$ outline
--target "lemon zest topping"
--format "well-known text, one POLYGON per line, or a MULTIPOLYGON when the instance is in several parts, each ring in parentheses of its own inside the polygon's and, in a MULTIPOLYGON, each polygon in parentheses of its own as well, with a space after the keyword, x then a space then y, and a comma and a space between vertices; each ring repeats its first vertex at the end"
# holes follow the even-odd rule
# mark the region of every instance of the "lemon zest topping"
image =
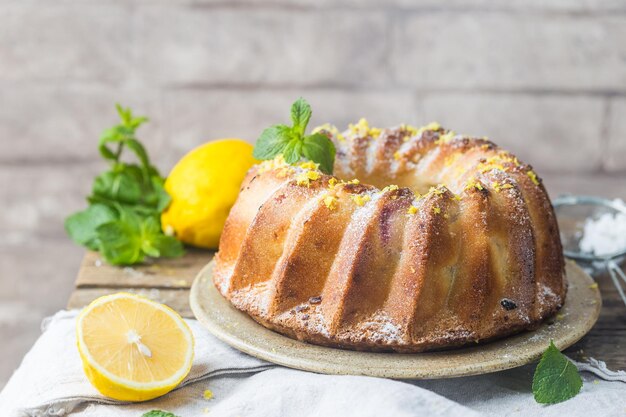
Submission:
POLYGON ((454 131, 448 131, 448 132, 444 134, 439 136, 439 137, 435 142, 436 145, 448 143, 457 135, 454 131))
POLYGON ((382 189, 382 192, 388 192, 397 190, 400 188, 396 185, 392 185, 394 184, 387 186, 382 189))
POLYGON ((350 123, 349 126, 349 130, 353 133, 357 134, 361 132, 367 132, 369 129, 369 125, 368 121, 364 118, 362 118, 355 124, 350 123))
POLYGON ((420 133, 427 130, 431 130, 435 131, 441 129, 441 125, 438 122, 434 121, 427 124, 427 125, 420 128, 420 133))
POLYGON ((323 201, 326 207, 330 210, 335 210, 337 206, 337 201, 338 201, 337 197, 329 195, 328 195, 324 197, 323 201))
POLYGON ((203 398, 207 400, 209 400, 213 398, 213 394, 212 391, 207 389, 203 393, 203 398))
POLYGON ((418 136, 422 135, 425 131, 430 131, 428 130, 435 131, 441 129, 441 125, 437 122, 432 122, 424 126, 417 128, 411 125, 403 124, 400 126, 401 130, 407 133, 407 134, 403 139, 404 142, 407 142, 411 137, 418 136))
POLYGON ((355 194, 357 195, 352 195, 351 198, 358 206, 362 206, 367 202, 371 200, 371 198, 370 196, 366 194, 365 195, 355 194))
POLYGON ((368 137, 377 138, 381 133, 381 129, 372 127, 370 127, 368 122, 365 118, 361 118, 356 124, 349 124, 349 131, 353 134, 359 137, 368 137))
POLYGON ((474 188, 475 188, 481 191, 484 189, 482 185, 478 180, 474 179, 467 182, 465 188, 463 189, 468 190, 474 188))
POLYGON ((503 151, 498 154, 490 157, 484 162, 478 165, 478 170, 482 173, 496 169, 506 172, 510 169, 503 164, 511 164, 516 167, 520 166, 519 160, 506 152, 507 151, 503 151))
POLYGON ((433 208, 433 212, 436 214, 440 214, 441 212, 441 208, 440 208, 436 206, 434 207, 433 208))
POLYGON ((416 214, 418 210, 419 209, 415 206, 411 205, 407 210, 407 214, 412 215, 416 214))
POLYGON ((436 186, 438 187, 430 187, 428 194, 442 195, 445 191, 444 185, 442 184, 440 184, 436 186))
POLYGON ((535 185, 540 185, 539 180, 536 174, 533 170, 530 170, 526 172, 527 175, 535 185))
POLYGON ((304 161, 306 162, 302 162, 298 165, 300 168, 313 170, 317 170, 319 166, 320 165, 312 161, 304 161))
POLYGON ((418 130, 419 129, 414 126, 406 124, 401 124, 400 126, 400 130, 405 133, 406 133, 406 135, 403 139, 405 142, 409 140, 411 136, 412 137, 418 134, 418 130))
POLYGON ((492 164, 482 164, 479 166, 479 170, 482 174, 483 173, 494 170, 495 169, 500 170, 506 172, 507 170, 502 164, 498 164, 494 163, 492 164))
POLYGON ((501 152, 497 155, 500 159, 501 163, 503 163, 507 162, 512 164, 517 167, 521 165, 518 159, 506 151, 499 151, 501 152))
POLYGON ((330 190, 334 190, 340 185, 356 185, 360 184, 360 181, 356 178, 349 181, 340 180, 334 177, 331 177, 328 181, 328 187, 326 187, 330 190))
POLYGON ((319 179, 321 175, 319 172, 315 171, 307 171, 299 174, 296 179, 297 181, 297 185, 301 186, 305 186, 309 187, 310 186, 310 182, 319 179))
POLYGON ((290 166, 286 162, 282 154, 278 154, 274 159, 266 160, 261 163, 259 167, 259 173, 261 173, 280 168, 290 166))
POLYGON ((514 187, 512 184, 508 183, 502 183, 502 184, 497 181, 495 181, 491 184, 498 194, 501 190, 506 189, 510 189, 514 187))
POLYGON ((278 154, 274 159, 268 160, 263 161, 259 166, 258 172, 262 173, 270 171, 276 171, 276 176, 279 178, 283 178, 295 171, 294 167, 288 164, 285 160, 282 154, 278 154))
POLYGON ((395 160, 400 160, 402 157, 401 153, 399 152, 401 151, 397 151, 395 152, 394 152, 393 156, 395 160))
POLYGON ((316 127, 312 130, 312 134, 321 133, 319 132, 325 131, 330 133, 339 140, 343 142, 345 141, 345 137, 340 133, 336 126, 327 123, 324 124, 316 127))

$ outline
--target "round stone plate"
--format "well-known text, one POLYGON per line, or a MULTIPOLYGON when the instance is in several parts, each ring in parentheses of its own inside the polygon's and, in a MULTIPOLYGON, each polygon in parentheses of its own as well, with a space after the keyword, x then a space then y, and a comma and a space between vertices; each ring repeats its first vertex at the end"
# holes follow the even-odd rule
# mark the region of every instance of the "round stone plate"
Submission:
POLYGON ((197 319, 217 338, 243 352, 280 365, 319 373, 361 375, 402 379, 423 379, 456 377, 488 373, 517 367, 538 359, 553 339, 557 347, 562 350, 570 346, 583 337, 592 327, 598 318, 601 306, 600 294, 591 277, 573 262, 568 261, 566 267, 569 288, 565 304, 551 324, 545 323, 538 329, 491 342, 452 350, 412 354, 359 352, 318 346, 294 340, 261 326, 246 314, 236 309, 218 292, 212 281, 212 261, 199 273, 192 286, 190 296, 190 305, 197 319))

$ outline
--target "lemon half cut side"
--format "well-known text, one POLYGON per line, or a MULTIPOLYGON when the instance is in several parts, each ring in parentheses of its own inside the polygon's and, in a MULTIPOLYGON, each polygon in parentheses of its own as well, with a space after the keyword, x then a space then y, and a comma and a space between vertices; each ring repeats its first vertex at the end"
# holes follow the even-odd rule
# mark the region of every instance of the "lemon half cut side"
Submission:
POLYGON ((194 352, 194 340, 190 329, 178 313, 166 306, 137 295, 126 293, 118 293, 101 297, 95 300, 81 312, 77 320, 77 342, 79 352, 87 378, 98 391, 108 397, 123 401, 144 401, 164 395, 176 387, 190 371, 194 352))

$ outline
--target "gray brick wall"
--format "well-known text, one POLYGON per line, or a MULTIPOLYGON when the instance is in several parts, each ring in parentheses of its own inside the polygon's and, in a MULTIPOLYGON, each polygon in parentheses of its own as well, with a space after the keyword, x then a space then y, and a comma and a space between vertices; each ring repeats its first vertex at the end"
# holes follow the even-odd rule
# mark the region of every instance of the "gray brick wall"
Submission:
POLYGON ((152 122, 142 132, 152 154, 165 171, 190 147, 220 136, 240 136, 253 142, 263 127, 286 116, 288 104, 301 94, 314 103, 315 122, 331 121, 341 126, 364 115, 383 126, 407 121, 418 124, 436 120, 459 131, 488 136, 519 154, 545 173, 625 173, 624 100, 626 93, 626 2, 603 0, 518 1, 470 0, 435 1, 313 0, 169 1, 146 0, 99 2, 92 0, 32 1, 2 0, 0 10, 0 139, 13 145, 0 153, 0 161, 10 164, 29 163, 81 164, 98 159, 94 144, 101 129, 114 121, 112 105, 117 100, 151 116, 152 122))
POLYGON ((54 0, 0 0, 0 202, 0 337, 12 340, 7 353, 16 360, 0 363, 0 388, 35 335, 39 318, 63 306, 83 251, 70 243, 63 233, 62 218, 82 206, 94 174, 103 168, 95 147, 101 130, 115 121, 113 105, 117 100, 152 119, 139 133, 164 174, 189 149, 211 139, 233 135, 253 142, 266 125, 287 119, 289 104, 301 94, 314 105, 313 123, 332 122, 342 127, 364 115, 377 125, 421 124, 436 120, 459 132, 486 135, 534 165, 553 195, 568 191, 626 198, 626 1, 622 0, 268 0, 54 0))

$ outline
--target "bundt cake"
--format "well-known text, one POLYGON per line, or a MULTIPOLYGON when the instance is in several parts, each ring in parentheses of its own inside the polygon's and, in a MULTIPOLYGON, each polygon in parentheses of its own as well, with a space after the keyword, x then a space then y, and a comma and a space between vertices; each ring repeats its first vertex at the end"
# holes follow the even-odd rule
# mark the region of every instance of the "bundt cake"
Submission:
POLYGON ((328 125, 315 129, 331 138, 337 148, 333 176, 324 174, 310 161, 288 166, 281 157, 260 163, 250 170, 224 228, 214 266, 214 284, 225 298, 264 326, 293 338, 316 344, 357 350, 416 352, 489 340, 535 327, 562 307, 566 292, 563 255, 556 219, 547 193, 532 168, 485 138, 460 136, 433 123, 420 129, 405 125, 391 129, 370 128, 364 119, 343 133, 328 125))

